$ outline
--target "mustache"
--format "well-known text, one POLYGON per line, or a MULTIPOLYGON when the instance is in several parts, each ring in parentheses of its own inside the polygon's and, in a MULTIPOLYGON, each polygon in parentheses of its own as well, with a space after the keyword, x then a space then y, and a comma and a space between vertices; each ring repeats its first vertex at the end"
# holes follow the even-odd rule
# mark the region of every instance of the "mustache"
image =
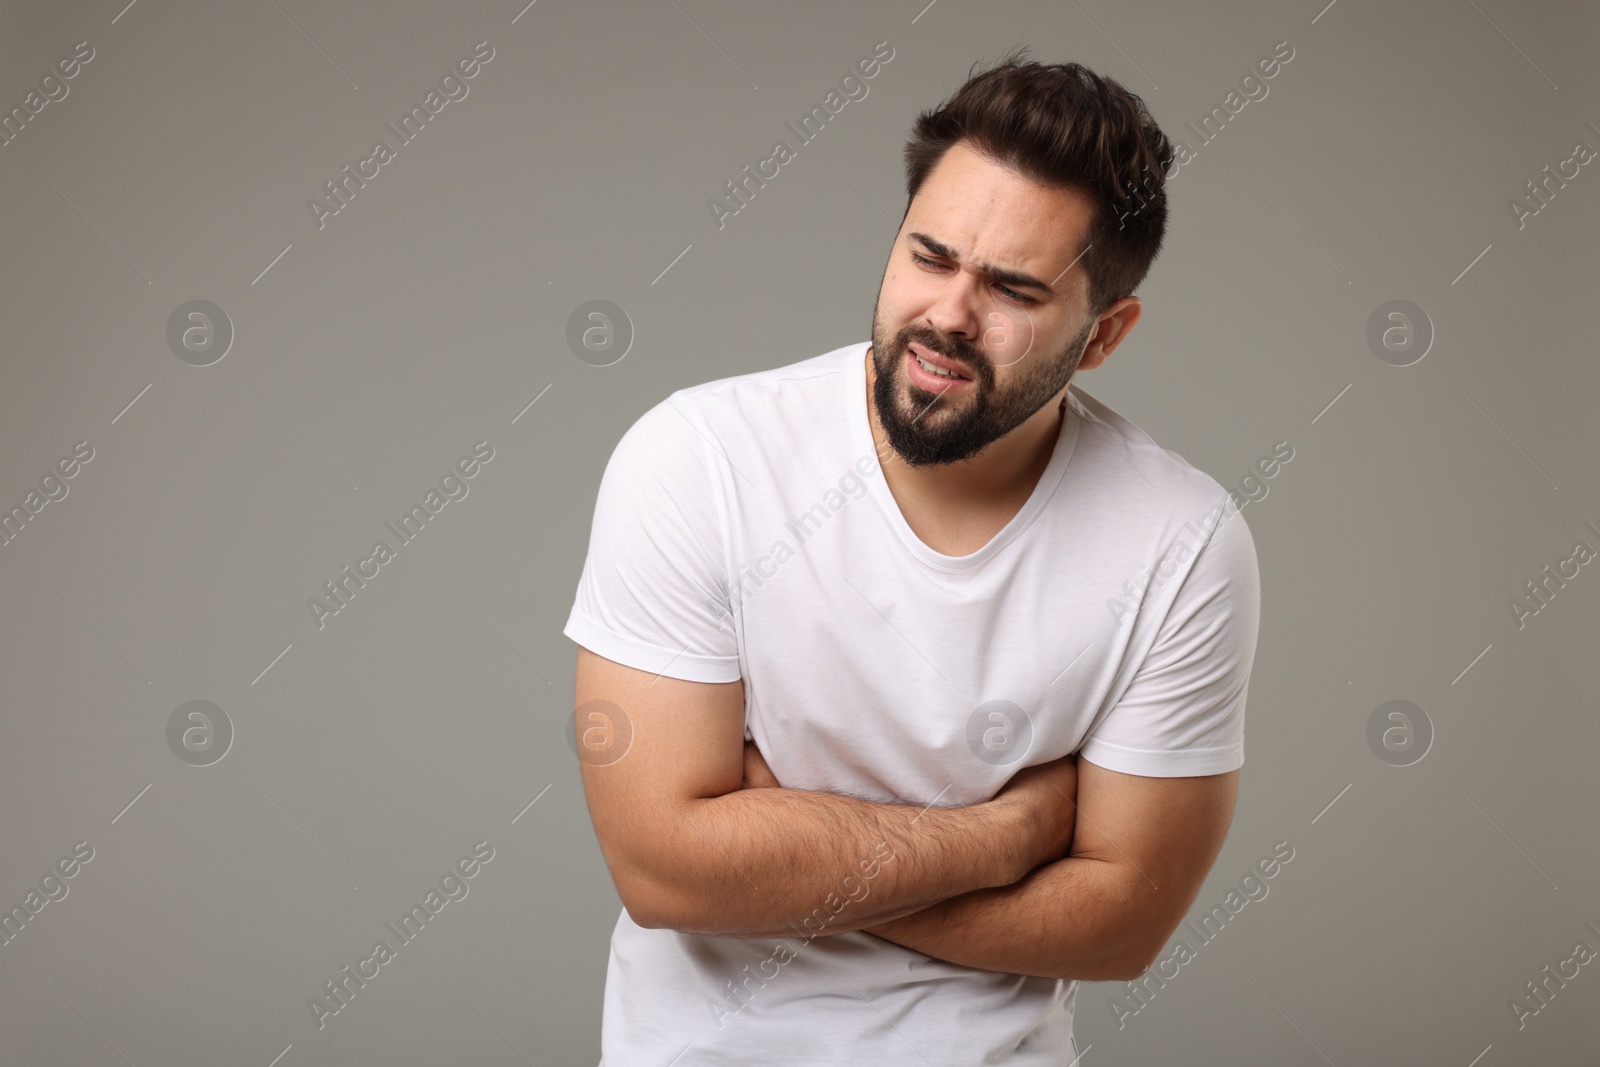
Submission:
POLYGON ((973 369, 975 373, 981 375, 987 372, 987 364, 981 354, 964 343, 960 342, 947 343, 944 339, 930 332, 917 330, 912 330, 903 333, 900 339, 900 346, 903 352, 910 344, 914 343, 933 352, 958 361, 973 369))

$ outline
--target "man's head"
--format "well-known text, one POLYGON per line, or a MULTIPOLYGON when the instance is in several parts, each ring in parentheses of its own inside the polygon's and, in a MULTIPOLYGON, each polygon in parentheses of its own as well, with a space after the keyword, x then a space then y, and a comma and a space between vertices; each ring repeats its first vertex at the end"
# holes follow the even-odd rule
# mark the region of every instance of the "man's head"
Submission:
POLYGON ((1161 247, 1166 217, 1164 180, 1174 152, 1137 95, 1075 63, 1044 66, 1012 56, 968 81, 944 104, 919 116, 905 150, 908 204, 873 311, 874 404, 892 447, 913 467, 966 460, 1062 395, 1076 369, 1101 365, 1140 316, 1140 300, 1132 295, 1161 247), (946 384, 915 367, 911 354, 953 360, 966 380, 946 384))

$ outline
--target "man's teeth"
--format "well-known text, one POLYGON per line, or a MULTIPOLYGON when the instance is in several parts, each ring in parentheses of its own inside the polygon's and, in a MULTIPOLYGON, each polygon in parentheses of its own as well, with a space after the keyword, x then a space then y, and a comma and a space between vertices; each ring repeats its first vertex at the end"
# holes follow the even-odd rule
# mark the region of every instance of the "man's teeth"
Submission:
POLYGON ((952 378, 961 378, 962 376, 942 369, 923 360, 919 357, 914 357, 921 367, 928 372, 941 376, 952 378))

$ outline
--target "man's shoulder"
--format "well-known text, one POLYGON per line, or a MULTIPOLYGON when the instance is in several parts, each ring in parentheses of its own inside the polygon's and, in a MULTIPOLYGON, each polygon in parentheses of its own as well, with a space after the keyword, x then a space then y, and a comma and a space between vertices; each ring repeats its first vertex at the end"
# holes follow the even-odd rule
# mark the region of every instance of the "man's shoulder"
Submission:
POLYGON ((1190 463, 1183 455, 1164 447, 1130 419, 1074 384, 1068 388, 1073 411, 1081 422, 1075 447, 1074 465, 1083 460, 1083 467, 1095 467, 1093 483, 1117 491, 1129 506, 1146 505, 1169 511, 1175 508, 1204 510, 1228 495, 1225 487, 1214 477, 1190 463))
POLYGON ((718 378, 676 389, 641 414, 629 432, 636 436, 659 437, 699 436, 714 439, 748 438, 758 439, 777 423, 799 427, 838 417, 841 411, 842 378, 853 366, 853 355, 863 355, 867 343, 859 342, 799 361, 718 378))
POLYGON ((753 448, 768 451, 775 445, 793 452, 842 418, 842 377, 852 365, 852 353, 865 353, 864 341, 796 362, 724 377, 675 389, 638 414, 623 432, 613 452, 613 463, 658 472, 664 477, 689 477, 688 468, 705 468, 709 456, 742 454, 753 448))
POLYGON ((851 367, 851 353, 864 353, 865 342, 856 342, 796 362, 735 374, 680 388, 671 396, 709 408, 780 398, 785 392, 825 390, 851 367))

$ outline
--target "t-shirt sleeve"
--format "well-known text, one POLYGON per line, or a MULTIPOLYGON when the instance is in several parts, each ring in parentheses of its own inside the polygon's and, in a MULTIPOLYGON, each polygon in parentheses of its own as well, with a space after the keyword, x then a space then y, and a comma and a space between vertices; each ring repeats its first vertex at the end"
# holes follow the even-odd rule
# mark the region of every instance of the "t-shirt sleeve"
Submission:
POLYGON ((1245 704, 1259 627, 1260 606, 1258 561, 1249 528, 1232 505, 1224 507, 1218 525, 1196 556, 1158 630, 1156 639, 1121 698, 1080 748, 1081 757, 1118 772, 1155 777, 1198 776, 1227 772, 1242 767, 1245 704))
POLYGON ((741 678, 735 631, 729 603, 723 514, 714 464, 714 445, 704 427, 692 423, 693 409, 675 394, 642 415, 621 438, 608 461, 598 491, 588 549, 564 635, 598 655, 630 667, 689 681, 728 682, 741 678))

